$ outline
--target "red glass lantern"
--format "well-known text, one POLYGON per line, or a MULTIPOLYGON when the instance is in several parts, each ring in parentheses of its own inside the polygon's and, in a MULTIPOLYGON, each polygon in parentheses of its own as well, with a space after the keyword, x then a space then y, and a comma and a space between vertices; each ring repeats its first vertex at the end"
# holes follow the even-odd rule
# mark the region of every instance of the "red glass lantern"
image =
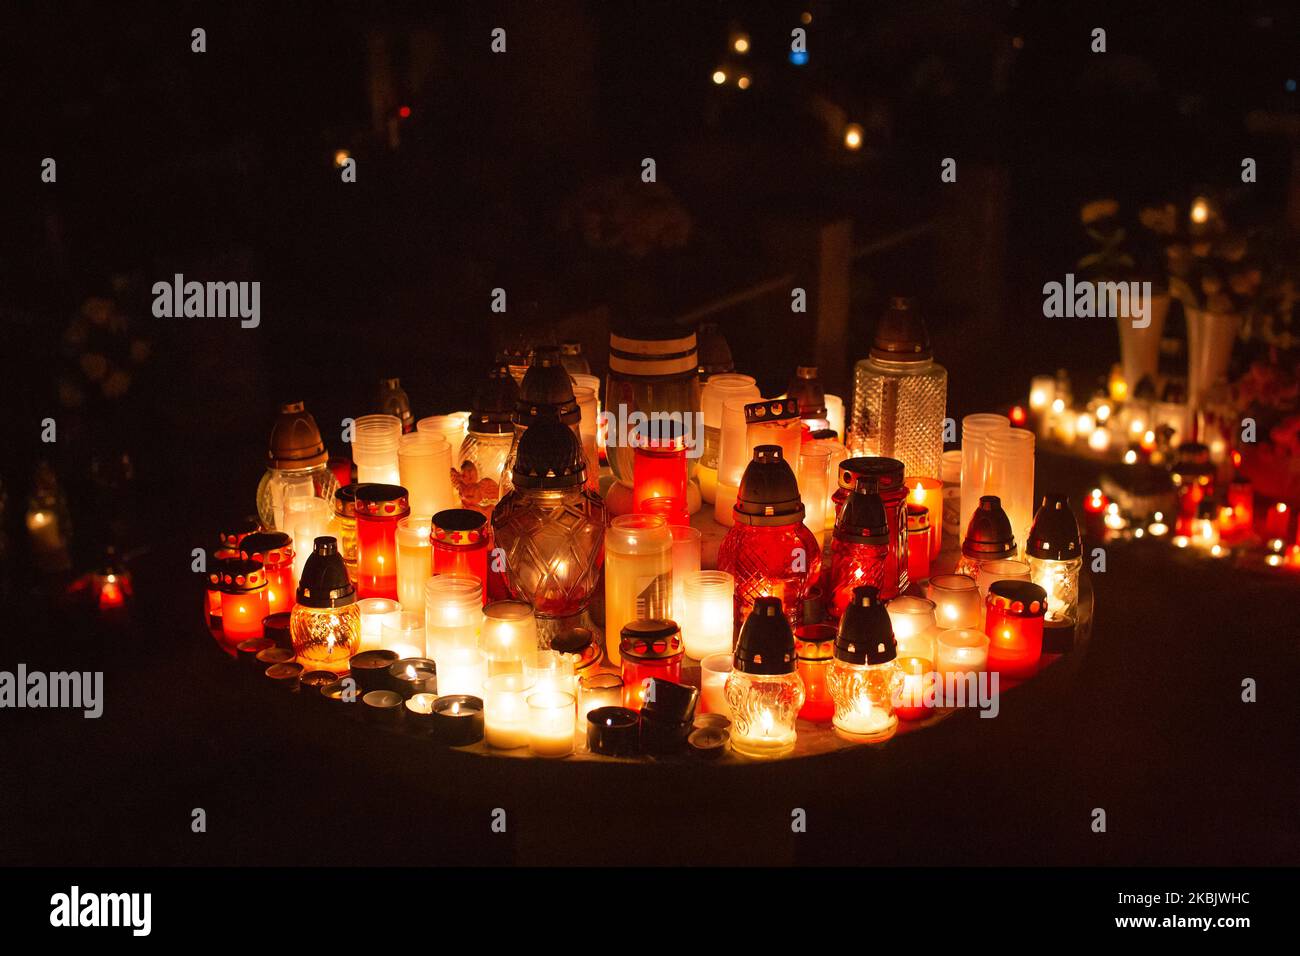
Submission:
POLYGON ((357 598, 380 597, 397 600, 397 522, 411 513, 406 489, 398 485, 380 484, 359 484, 355 491, 355 509, 357 529, 357 598))
POLYGON ((883 500, 876 490, 878 486, 875 477, 859 477, 854 492, 839 510, 831 541, 829 563, 830 612, 833 618, 840 618, 852 599, 854 588, 867 585, 880 589, 886 575, 891 537, 883 500))
POLYGON ((654 501, 653 513, 664 515, 672 524, 688 518, 686 441, 680 425, 670 421, 665 434, 656 434, 654 429, 647 425, 634 434, 633 487, 634 510, 641 513, 652 513, 647 506, 654 501))
POLYGON ((1046 591, 1038 585, 1026 581, 1004 580, 991 583, 986 600, 985 634, 989 637, 987 669, 1011 678, 1028 678, 1036 673, 1042 652, 1044 623, 1047 599, 1046 591))
POLYGON ((263 637, 262 621, 268 615, 267 604, 267 583, 264 569, 260 562, 240 559, 228 559, 218 564, 217 573, 220 578, 223 635, 228 644, 236 645, 245 640, 263 637))
POLYGON ((884 507, 889 531, 889 548, 880 594, 881 600, 888 600, 906 590, 909 584, 907 569, 907 526, 906 507, 908 490, 904 483, 904 464, 899 460, 881 457, 856 457, 838 463, 838 488, 832 497, 837 519, 860 477, 873 478, 884 507))
POLYGON ((261 532, 249 535, 242 540, 240 546, 240 555, 243 559, 261 562, 266 574, 268 615, 291 610, 294 603, 293 557, 292 539, 286 532, 261 532))
POLYGON ((624 689, 624 706, 639 712, 645 702, 646 683, 652 676, 677 683, 681 683, 681 666, 685 651, 679 628, 673 621, 659 619, 643 619, 630 622, 622 628, 620 642, 621 669, 624 689))
POLYGON ((488 560, 491 540, 486 517, 481 511, 467 509, 448 509, 433 514, 431 534, 433 573, 438 574, 475 577, 483 582, 484 603, 487 600, 488 560))
POLYGON ((1214 482, 1216 467, 1212 461, 1209 447, 1199 443, 1182 443, 1177 450, 1177 460, 1171 471, 1171 478, 1178 495, 1178 512, 1174 529, 1176 535, 1191 536, 1201 502, 1214 496, 1214 482))
POLYGON ((922 505, 907 504, 908 555, 908 577, 910 582, 921 582, 929 579, 930 569, 930 545, 933 537, 930 530, 928 510, 922 505))
POLYGON ((1220 527, 1221 537, 1231 541, 1238 541, 1253 533, 1254 515, 1254 493, 1252 483, 1247 479, 1238 475, 1228 484, 1226 504, 1221 512, 1220 527))
POLYGON ((795 629, 796 672, 803 681, 805 692, 805 701, 798 714, 799 718, 814 722, 828 722, 834 717, 834 704, 827 680, 834 657, 834 645, 837 634, 836 626, 825 623, 803 625, 795 629))
POLYGON ((795 477, 780 446, 760 445, 744 473, 733 512, 734 523, 719 548, 717 568, 732 574, 735 580, 735 620, 744 620, 750 613, 757 598, 767 596, 779 598, 790 621, 799 621, 806 593, 820 578, 821 556, 817 539, 803 522, 805 511, 795 477))

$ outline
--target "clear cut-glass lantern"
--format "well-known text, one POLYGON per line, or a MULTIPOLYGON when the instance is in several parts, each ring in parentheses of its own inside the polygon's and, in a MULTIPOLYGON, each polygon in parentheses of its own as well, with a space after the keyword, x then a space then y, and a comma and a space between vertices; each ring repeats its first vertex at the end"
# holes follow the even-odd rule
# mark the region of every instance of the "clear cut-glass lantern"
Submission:
POLYGON ((1065 495, 1049 494, 1043 498, 1030 531, 1026 551, 1032 581, 1046 592, 1046 622, 1051 625, 1065 625, 1076 623, 1078 611, 1079 581, 1082 563, 1080 530, 1065 495))
POLYGON ((780 599, 775 597, 758 597, 742 628, 733 660, 733 668, 726 680, 725 695, 732 719, 731 744, 736 752, 750 757, 773 758, 787 755, 793 751, 797 738, 796 720, 806 697, 802 679, 797 672, 794 636, 780 599))
POLYGON ((293 497, 318 497, 332 503, 338 484, 328 465, 328 456, 315 420, 300 401, 282 404, 272 429, 267 455, 267 470, 260 480, 256 495, 257 511, 262 527, 268 530, 285 530, 285 499, 293 497))
POLYGON ((879 742, 888 739, 896 732, 898 720, 893 707, 903 687, 903 673, 897 662, 897 650, 889 616, 876 588, 866 586, 855 589, 852 600, 841 619, 835 646, 835 660, 831 667, 828 681, 835 708, 833 724, 837 734, 854 741, 879 742))

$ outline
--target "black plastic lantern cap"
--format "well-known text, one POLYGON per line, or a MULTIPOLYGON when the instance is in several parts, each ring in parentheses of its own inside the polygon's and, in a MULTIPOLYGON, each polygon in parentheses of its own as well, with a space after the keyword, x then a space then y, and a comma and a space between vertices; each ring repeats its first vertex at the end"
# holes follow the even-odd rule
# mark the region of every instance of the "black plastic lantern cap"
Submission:
POLYGON ((835 645, 835 658, 847 663, 877 665, 894 660, 897 655, 897 646, 885 602, 880 599, 878 589, 870 584, 853 589, 852 597, 841 619, 835 645))
POLYGON ((580 420, 581 414, 572 390, 572 381, 562 363, 562 353, 558 347, 544 345, 535 351, 533 361, 526 371, 521 384, 514 419, 516 424, 528 425, 545 420, 557 420, 565 424, 574 424, 580 420))
POLYGON ((324 608, 336 608, 356 603, 356 591, 343 560, 338 550, 336 537, 323 536, 315 538, 313 552, 306 560, 296 593, 296 602, 307 607, 324 608))
POLYGON ((579 440, 568 426, 554 421, 542 421, 527 428, 519 440, 518 450, 512 473, 513 482, 516 487, 528 489, 564 489, 583 485, 586 477, 586 458, 579 440))
POLYGON ((734 669, 747 674, 780 675, 795 672, 796 660, 793 632, 784 611, 781 599, 767 596, 756 599, 752 610, 742 626, 733 660, 734 669))
POLYGON ((755 448, 753 458, 744 471, 733 510, 734 520, 740 524, 759 526, 777 526, 802 522, 805 511, 794 473, 784 458, 783 451, 779 445, 760 445, 755 448))
POLYGON ((933 354, 927 329, 913 299, 895 296, 877 326, 870 354, 872 358, 896 362, 920 362, 932 359, 933 354))
POLYGON ((1061 561, 1074 559, 1081 556, 1081 543, 1079 527, 1070 507, 1068 497, 1060 494, 1046 494, 1043 498, 1037 511, 1027 541, 1027 555, 1039 559, 1061 561))
POLYGON ((845 502, 835 523, 834 536, 840 540, 861 544, 884 545, 889 543, 889 531, 887 517, 882 497, 877 493, 878 481, 871 477, 861 477, 845 502))
POLYGON ((514 414, 519 400, 519 391, 508 365, 501 364, 494 367, 476 393, 468 427, 469 431, 484 434, 500 434, 512 431, 514 414))
POLYGON ((702 381, 707 380, 708 376, 715 374, 735 372, 733 357, 726 338, 716 323, 701 323, 697 330, 698 371, 702 381))
POLYGON ((1008 517, 1002 508, 999 496, 985 495, 980 498, 979 505, 970 520, 961 547, 963 555, 982 560, 1004 559, 1014 557, 1016 553, 1015 539, 1008 517))

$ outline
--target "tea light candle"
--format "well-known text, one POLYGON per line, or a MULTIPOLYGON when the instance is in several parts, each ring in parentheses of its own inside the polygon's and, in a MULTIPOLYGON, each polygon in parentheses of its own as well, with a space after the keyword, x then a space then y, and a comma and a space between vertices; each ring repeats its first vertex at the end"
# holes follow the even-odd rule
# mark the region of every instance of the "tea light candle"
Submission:
POLYGON ((294 662, 295 656, 292 650, 274 646, 257 651, 255 657, 262 670, 275 664, 294 662))
POLYGON ((408 725, 423 733, 429 733, 431 729, 434 703, 437 699, 436 694, 425 692, 411 695, 405 699, 406 717, 408 725))
POLYGON ((288 648, 292 648, 292 643, 290 627, 291 612, 280 612, 269 615, 263 619, 263 636, 273 642, 276 646, 288 648))
POLYGON ((567 756, 573 752, 575 728, 575 699, 573 694, 548 691, 530 694, 527 699, 528 713, 528 745, 531 752, 537 756, 553 758, 567 756))
POLYGON ((694 729, 688 738, 688 743, 694 755, 707 759, 716 759, 725 751, 730 739, 730 734, 728 730, 711 727, 694 729))
POLYGON ((587 716, 587 745, 591 752, 608 756, 629 756, 637 754, 640 750, 638 713, 619 706, 605 706, 590 711, 587 716))
POLYGON ((430 730, 434 739, 449 746, 463 746, 476 743, 484 738, 484 703, 481 698, 470 695, 446 695, 436 699, 432 706, 430 730))
POLYGON ((927 596, 936 605, 936 616, 939 626, 945 628, 966 628, 979 627, 981 620, 981 597, 975 580, 967 575, 946 574, 933 576, 927 586, 927 596))
POLYGON ((982 632, 968 628, 956 628, 940 632, 937 639, 937 665, 939 672, 945 674, 983 671, 987 669, 989 638, 982 632))
POLYGON ((300 679, 303 669, 301 665, 295 662, 275 663, 265 669, 265 675, 276 687, 289 692, 297 692, 300 688, 300 679))
POLYGON ((349 661, 351 675, 362 692, 386 689, 388 669, 399 660, 396 652, 385 650, 368 650, 355 655, 349 661))
POLYGON ((416 614, 403 610, 387 617, 382 627, 381 648, 394 651, 402 658, 425 658, 426 639, 423 614, 416 614))
POLYGON ((532 689, 522 671, 489 676, 484 683, 485 725, 485 736, 488 746, 497 749, 516 749, 528 746, 530 737, 527 698, 532 689))
POLYGON ((899 698, 894 709, 896 715, 902 720, 912 721, 924 719, 933 712, 924 702, 934 699, 936 676, 933 671, 931 661, 925 658, 909 656, 899 658, 898 663, 903 675, 903 683, 899 698))
POLYGON ((730 709, 725 696, 726 681, 733 668, 733 655, 731 651, 709 655, 701 660, 700 671, 701 699, 705 712, 722 714, 730 718, 730 709))
POLYGON ((926 510, 930 533, 929 558, 931 562, 938 556, 941 548, 943 525, 943 483, 939 477, 914 476, 905 478, 904 483, 909 490, 907 500, 909 505, 923 506, 926 510))
POLYGON ((488 677, 506 673, 521 673, 535 658, 538 647, 536 620, 531 605, 521 601, 507 600, 489 603, 483 610, 484 618, 478 645, 486 658, 488 677))
POLYGON ((683 599, 677 610, 675 619, 681 624, 686 656, 699 660, 713 654, 731 653, 734 639, 734 578, 729 572, 696 570, 686 575, 683 585, 683 599))
POLYGON ((246 666, 255 668, 263 671, 267 665, 262 664, 258 659, 258 654, 275 646, 272 640, 265 638, 252 638, 240 642, 236 648, 238 661, 246 666))
POLYGON ((362 698, 366 716, 380 723, 388 725, 394 724, 399 721, 404 710, 404 700, 401 695, 394 691, 388 690, 376 690, 366 693, 362 698))
POLYGON ((325 670, 315 670, 301 674, 300 679, 300 685, 302 692, 308 695, 308 699, 314 703, 324 701, 320 694, 323 688, 338 681, 338 674, 325 670))
POLYGON ((898 658, 919 657, 933 661, 935 652, 936 618, 936 603, 930 600, 909 595, 903 595, 888 601, 886 608, 897 644, 898 658))
POLYGON ((427 695, 435 693, 437 689, 436 667, 433 661, 426 658, 413 657, 399 660, 391 665, 388 670, 388 680, 390 687, 406 699, 418 693, 427 695))
POLYGON ((386 598, 366 598, 356 602, 361 614, 361 650, 380 649, 383 645, 383 632, 386 625, 399 625, 402 606, 397 600, 386 598))

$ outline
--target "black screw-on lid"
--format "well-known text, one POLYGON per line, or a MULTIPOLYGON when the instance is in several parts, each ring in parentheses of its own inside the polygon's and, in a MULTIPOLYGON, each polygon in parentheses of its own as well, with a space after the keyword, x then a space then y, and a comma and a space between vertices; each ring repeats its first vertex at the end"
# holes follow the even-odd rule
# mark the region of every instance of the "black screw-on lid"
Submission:
POLYGON ((557 490, 580 486, 585 482, 587 461, 579 440, 568 426, 555 421, 541 421, 528 427, 520 438, 512 475, 513 482, 516 488, 557 490))
POLYGON ((619 650, 622 658, 638 662, 657 661, 667 661, 684 656, 684 650, 679 627, 673 620, 659 619, 639 619, 627 623, 621 629, 619 650))
POLYGON ((874 545, 886 545, 890 540, 888 522, 883 500, 877 491, 878 483, 874 477, 860 477, 837 517, 833 534, 835 538, 852 543, 874 545))
POLYGON ((503 363, 495 366, 476 393, 467 431, 483 434, 500 434, 512 431, 514 414, 519 401, 519 389, 507 365, 503 363))
POLYGON ((818 377, 818 370, 816 366, 798 366, 794 377, 790 380, 787 391, 788 398, 797 401, 800 419, 816 419, 825 418, 827 414, 824 389, 818 377))
POLYGON ((353 604, 356 600, 356 589, 349 577, 343 558, 338 552, 337 541, 333 536, 322 536, 314 539, 313 553, 306 560, 296 593, 297 603, 307 607, 324 608, 336 608, 353 604))
POLYGON ((803 520, 805 510, 794 473, 784 458, 782 447, 775 445, 760 445, 755 448, 753 458, 744 471, 733 510, 734 521, 742 524, 758 526, 777 526, 797 523, 803 520))
POLYGON ((728 342, 717 324, 713 323, 701 323, 697 330, 698 369, 701 381, 706 381, 709 375, 734 372, 735 366, 728 342))
POLYGON ((1020 616, 1043 616, 1046 610, 1047 596, 1045 589, 1038 585, 1030 582, 1017 580, 1000 580, 990 584, 985 603, 991 607, 998 607, 1020 616))
POLYGON ((876 490, 880 493, 889 492, 903 486, 905 465, 900 460, 885 457, 867 456, 846 459, 838 463, 837 472, 838 484, 840 488, 852 490, 861 477, 870 477, 876 479, 878 486, 876 490))
POLYGON ((1081 557, 1081 544, 1079 527, 1069 505, 1068 497, 1060 494, 1048 494, 1043 497, 1030 530, 1027 542, 1027 554, 1034 558, 1060 561, 1081 557))
POLYGON ((777 675, 792 673, 796 667, 794 635, 779 597, 756 597, 752 610, 742 627, 733 659, 734 669, 748 674, 777 675))
POLYGON ((559 348, 554 346, 542 346, 537 348, 520 386, 514 422, 526 426, 542 421, 558 421, 567 425, 580 422, 581 413, 572 390, 572 380, 563 365, 563 357, 559 348))
POLYGON ((897 362, 922 361, 930 360, 933 355, 927 329, 913 299, 895 296, 877 326, 870 354, 874 358, 897 362))
POLYGON ((1014 535, 1008 518, 998 496, 986 495, 980 498, 979 505, 970 520, 961 547, 962 553, 968 557, 984 560, 1010 558, 1015 556, 1016 550, 1014 535))
POLYGON ((853 589, 852 597, 841 619, 835 647, 835 658, 853 664, 883 664, 895 659, 897 655, 897 646, 885 602, 880 599, 878 589, 870 584, 853 589))

